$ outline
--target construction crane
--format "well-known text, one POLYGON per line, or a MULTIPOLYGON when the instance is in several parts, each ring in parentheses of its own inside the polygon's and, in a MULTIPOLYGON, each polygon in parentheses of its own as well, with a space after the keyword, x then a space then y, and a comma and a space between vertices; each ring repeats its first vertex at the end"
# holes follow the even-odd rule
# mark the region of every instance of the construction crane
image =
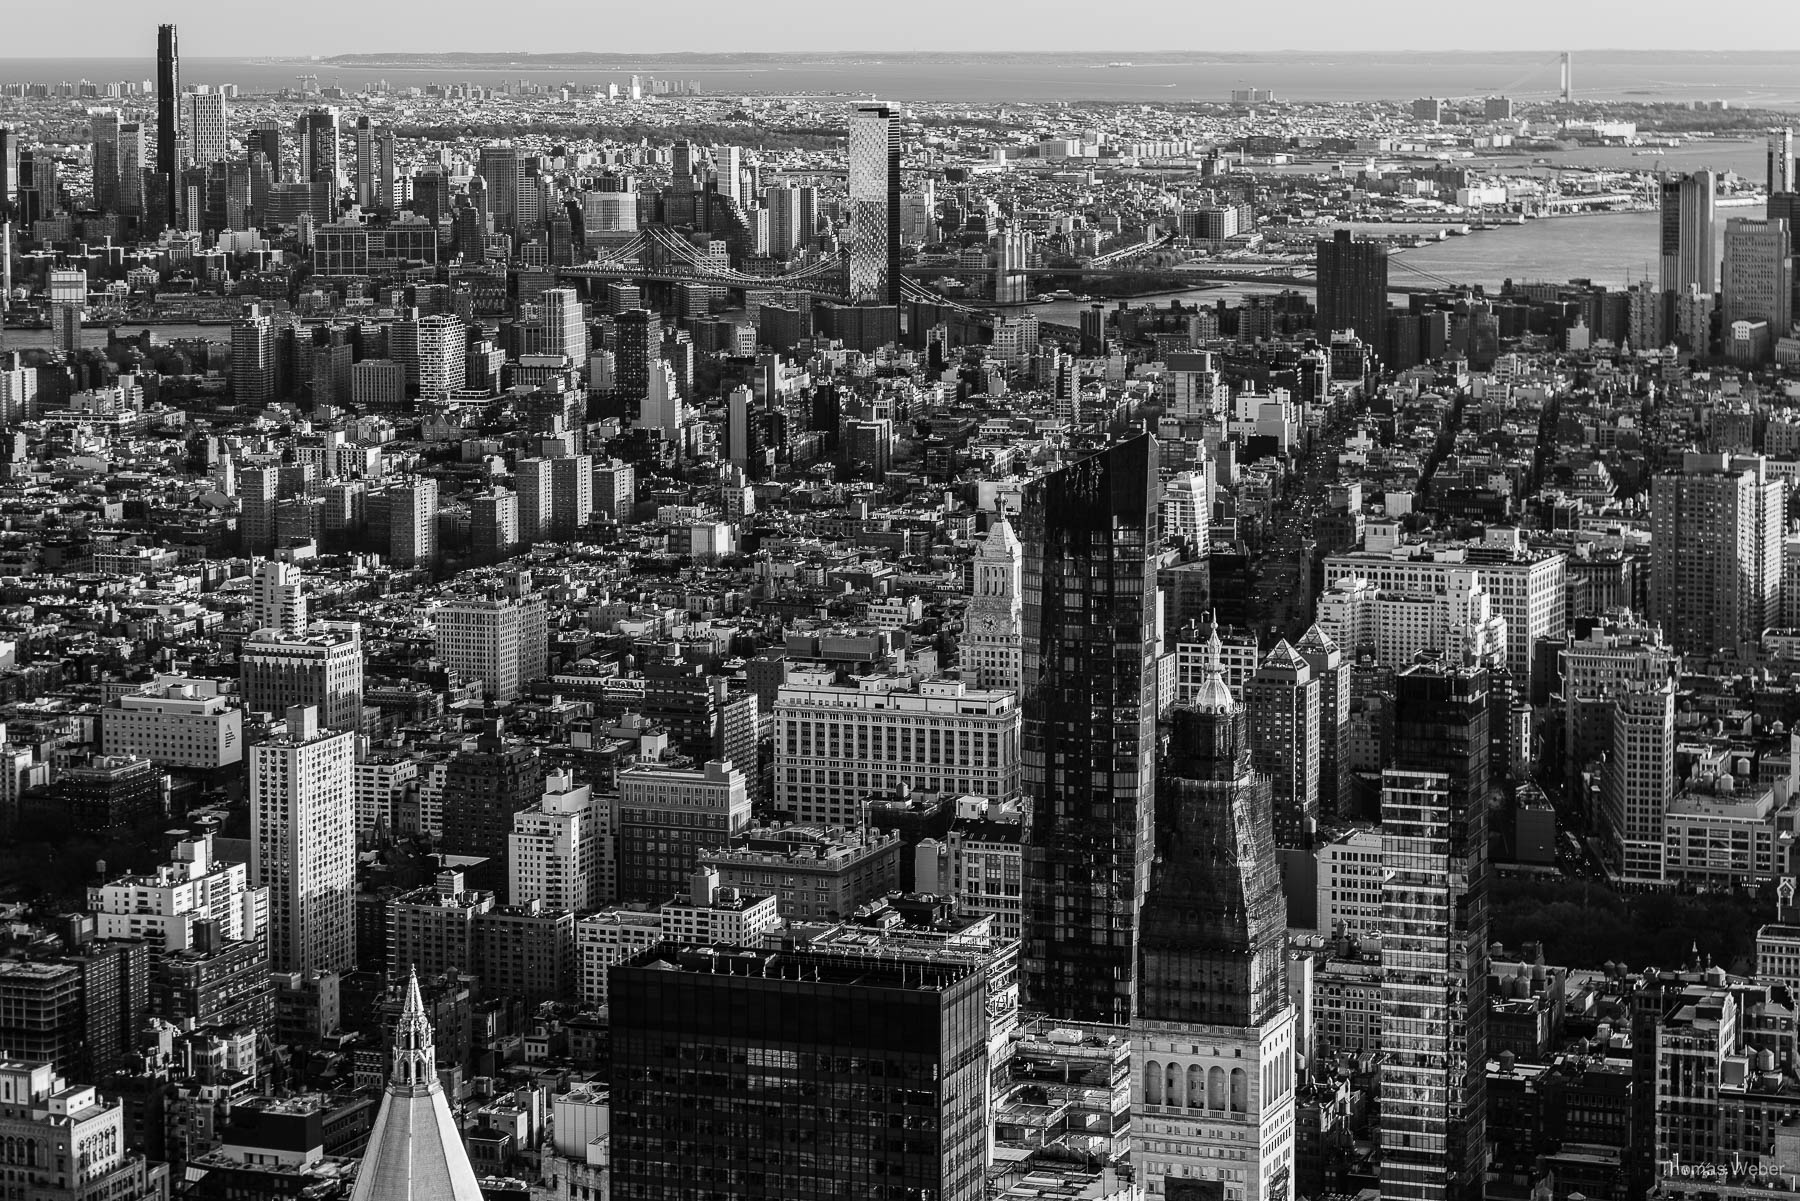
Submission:
POLYGON ((314 74, 303 74, 295 77, 300 84, 302 93, 306 94, 318 91, 318 76, 314 74))

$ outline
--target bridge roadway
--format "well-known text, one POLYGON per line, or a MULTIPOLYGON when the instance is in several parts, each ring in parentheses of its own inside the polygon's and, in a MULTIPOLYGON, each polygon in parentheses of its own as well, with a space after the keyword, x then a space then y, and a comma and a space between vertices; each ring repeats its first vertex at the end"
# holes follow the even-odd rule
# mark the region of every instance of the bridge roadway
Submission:
MULTIPOLYGON (((829 272, 793 277, 749 277, 738 274, 722 275, 663 267, 606 266, 590 264, 557 269, 562 277, 599 280, 622 280, 697 284, 742 290, 761 288, 804 291, 823 298, 843 298, 841 285, 833 288, 829 272)), ((1195 290, 1212 283, 1257 283, 1299 290, 1311 290, 1317 287, 1317 279, 1309 275, 1287 275, 1274 271, 1231 271, 1166 269, 1065 267, 1061 268, 1031 268, 1015 273, 1028 276, 1078 276, 1092 278, 1125 278, 1155 275, 1189 280, 1195 290)), ((910 266, 902 269, 906 276, 922 279, 969 276, 990 277, 994 269, 981 270, 910 266)), ((1427 283, 1390 283, 1389 293, 1430 293, 1444 290, 1444 286, 1427 283)))

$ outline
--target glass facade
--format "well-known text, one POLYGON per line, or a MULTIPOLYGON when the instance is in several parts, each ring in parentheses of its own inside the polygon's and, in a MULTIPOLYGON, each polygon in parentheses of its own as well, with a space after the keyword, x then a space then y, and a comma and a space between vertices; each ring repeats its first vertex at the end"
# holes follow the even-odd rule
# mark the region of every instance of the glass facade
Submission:
POLYGON ((974 958, 873 956, 805 950, 779 951, 663 946, 612 968, 609 986, 612 1049, 613 1195, 623 1201, 710 1201, 729 1197, 848 1198, 866 1201, 974 1201, 982 1195, 987 1129, 987 976, 974 958))
POLYGON ((1420 663, 1396 677, 1395 766, 1383 773, 1383 986, 1381 1108, 1381 1197, 1444 1201, 1481 1196, 1485 1157, 1483 1107, 1486 1056, 1487 904, 1487 809, 1489 802, 1489 676, 1484 669, 1420 663))
POLYGON ((1139 435, 1035 480, 1026 489, 1018 530, 1024 548, 1023 743, 1026 790, 1035 798, 1025 856, 1025 988, 1028 1007, 1058 1019, 1123 1024, 1132 1019, 1138 909, 1147 888, 1152 850, 1156 714, 1156 614, 1157 452, 1154 437, 1139 435))
POLYGON ((848 140, 849 243, 847 248, 850 299, 856 303, 899 305, 901 293, 899 246, 900 224, 900 146, 896 114, 885 106, 858 106, 850 114, 848 140))

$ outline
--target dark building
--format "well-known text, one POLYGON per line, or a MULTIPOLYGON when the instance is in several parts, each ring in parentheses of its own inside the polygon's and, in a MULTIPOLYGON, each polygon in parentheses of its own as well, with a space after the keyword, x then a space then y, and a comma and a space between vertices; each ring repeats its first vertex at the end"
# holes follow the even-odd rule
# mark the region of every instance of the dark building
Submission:
POLYGON ((1376 348, 1385 347, 1388 285, 1388 257, 1386 247, 1372 242, 1354 240, 1348 230, 1338 230, 1333 239, 1316 242, 1317 310, 1317 334, 1327 343, 1334 332, 1353 331, 1365 343, 1376 348))
POLYGON ((180 167, 180 118, 181 98, 177 28, 172 23, 158 26, 156 172, 164 184, 164 207, 160 214, 170 228, 178 227, 178 189, 174 186, 180 167))
POLYGON ((975 1201, 982 1196, 987 1133, 986 972, 978 955, 836 953, 811 949, 679 948, 665 943, 611 969, 609 988, 611 1027, 614 1196, 641 1201, 703 1201, 726 1196, 780 1197, 790 1201, 846 1197, 975 1201))
POLYGON ((549 911, 534 903, 528 906, 498 908, 475 914, 471 932, 475 958, 483 997, 518 996, 531 1006, 569 998, 575 994, 576 963, 575 914, 569 911, 549 911))
POLYGON ((1137 913, 1148 879, 1153 824, 1156 676, 1157 449, 1154 438, 1140 434, 1034 481, 1026 489, 1017 532, 1025 548, 1022 668, 1024 779, 1035 801, 1024 859, 1024 991, 1027 1006, 1057 1019, 1125 1024, 1133 1012, 1137 913))
POLYGON ((476 750, 456 753, 447 764, 442 803, 442 833, 439 848, 444 854, 482 856, 490 860, 484 871, 471 872, 471 884, 493 890, 507 887, 507 849, 515 813, 536 804, 542 794, 542 770, 536 754, 524 744, 505 742, 496 728, 488 730, 478 740, 476 750))
POLYGON ((1140 919, 1137 1017, 1147 1021, 1250 1027, 1259 1025, 1286 1005, 1286 909, 1275 853, 1271 791, 1268 779, 1254 772, 1244 712, 1216 672, 1202 686, 1193 704, 1176 708, 1156 784, 1156 856, 1140 919))
POLYGON ((195 946, 162 953, 150 974, 150 1013, 178 1025, 191 1018, 196 1025, 229 1027, 244 1025, 268 1026, 273 1014, 273 994, 265 939, 228 940, 219 934, 215 921, 195 922, 195 946))
POLYGON ((56 785, 53 805, 57 817, 76 832, 95 833, 131 828, 159 818, 165 813, 164 792, 167 777, 151 760, 130 755, 96 755, 66 769, 56 785))
POLYGON ((1383 1028, 1382 1111, 1382 1196, 1480 1198, 1485 1154, 1484 1101, 1486 1070, 1488 881, 1487 814, 1490 802, 1490 681, 1487 669, 1422 661, 1395 676, 1394 767, 1385 773, 1381 817, 1385 841, 1408 849, 1390 863, 1383 904, 1405 906, 1407 920, 1384 931, 1384 955, 1416 966, 1401 980, 1390 977, 1383 994, 1417 1012, 1416 1021, 1390 1006, 1383 1028))
POLYGON ((615 319, 615 347, 614 382, 610 408, 599 416, 622 416, 633 421, 638 417, 640 404, 648 393, 650 371, 662 354, 663 330, 661 319, 647 309, 637 308, 619 313, 615 319))

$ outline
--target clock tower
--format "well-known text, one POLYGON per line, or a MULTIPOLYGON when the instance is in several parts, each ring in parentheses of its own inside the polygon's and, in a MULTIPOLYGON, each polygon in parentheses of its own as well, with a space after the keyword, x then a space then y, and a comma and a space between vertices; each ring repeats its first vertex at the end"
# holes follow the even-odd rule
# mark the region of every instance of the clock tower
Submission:
POLYGON ((963 666, 965 680, 974 688, 1021 690, 1021 645, 1023 628, 1021 603, 1022 546, 1001 509, 976 554, 973 570, 973 590, 964 618, 963 666))

